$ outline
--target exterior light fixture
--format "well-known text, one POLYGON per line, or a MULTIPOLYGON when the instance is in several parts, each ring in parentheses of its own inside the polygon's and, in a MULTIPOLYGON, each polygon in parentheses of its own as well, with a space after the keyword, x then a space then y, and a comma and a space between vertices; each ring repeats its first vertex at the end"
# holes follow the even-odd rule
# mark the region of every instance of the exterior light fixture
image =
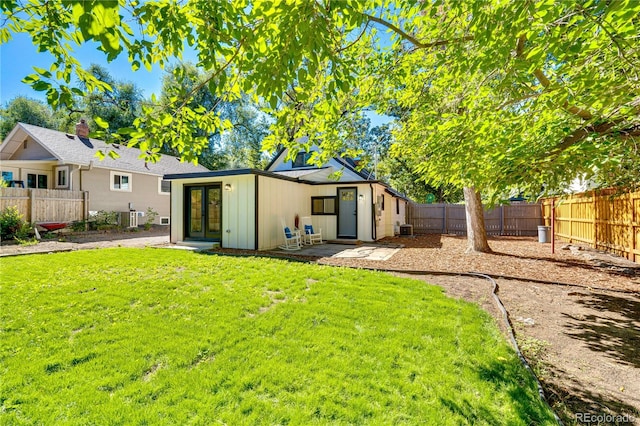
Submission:
POLYGON ((359 201, 362 201, 360 202, 364 201, 364 194, 359 194, 358 197, 359 201))
POLYGON ((228 183, 224 185, 224 190, 227 191, 231 191, 232 189, 232 188, 231 184, 228 183))

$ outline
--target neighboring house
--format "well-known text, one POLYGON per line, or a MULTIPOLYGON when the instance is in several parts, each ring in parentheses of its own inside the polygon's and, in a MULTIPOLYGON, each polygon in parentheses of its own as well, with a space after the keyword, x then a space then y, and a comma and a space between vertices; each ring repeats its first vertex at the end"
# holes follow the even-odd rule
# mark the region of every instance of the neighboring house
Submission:
POLYGON ((321 229, 324 240, 345 239, 358 240, 371 242, 387 236, 393 236, 398 224, 404 224, 407 199, 384 183, 369 179, 368 173, 358 172, 352 162, 337 157, 321 167, 310 166, 306 164, 309 154, 304 152, 298 153, 293 160, 285 160, 288 153, 286 149, 279 152, 265 171, 251 169, 229 170, 165 175, 165 179, 171 181, 172 195, 171 218, 171 241, 175 243, 192 240, 219 242, 222 247, 233 248, 267 250, 282 245, 284 240, 282 224, 283 219, 289 227, 293 227, 296 214, 300 217, 310 216, 315 229, 321 229), (337 181, 332 174, 339 171, 343 172, 337 181))
POLYGON ((89 213, 101 210, 120 212, 134 210, 145 212, 149 206, 158 213, 155 223, 169 224, 170 208, 170 183, 162 180, 162 176, 171 173, 189 173, 207 171, 204 167, 182 162, 177 157, 163 155, 157 163, 145 163, 140 150, 117 145, 109 145, 102 141, 88 138, 89 127, 82 120, 76 127, 76 134, 69 134, 32 125, 18 123, 5 139, 0 147, 0 169, 3 179, 13 186, 28 188, 88 191, 89 213), (115 159, 108 156, 100 161, 95 154, 100 150, 106 153, 112 149, 120 155, 115 159))

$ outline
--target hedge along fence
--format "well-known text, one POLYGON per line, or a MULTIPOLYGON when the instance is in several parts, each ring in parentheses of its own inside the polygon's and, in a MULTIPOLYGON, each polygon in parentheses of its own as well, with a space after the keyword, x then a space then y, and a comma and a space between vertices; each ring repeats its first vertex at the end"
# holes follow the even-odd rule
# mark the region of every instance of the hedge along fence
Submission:
POLYGON ((86 220, 88 213, 88 192, 82 191, 77 191, 46 189, 0 188, 0 211, 6 208, 15 206, 25 221, 30 223, 35 222, 41 223, 48 222, 68 222, 86 220))
MULTIPOLYGON (((413 226, 413 232, 417 234, 428 234, 433 233, 466 235, 466 219, 465 206, 460 204, 421 204, 409 203, 407 210, 407 222, 413 226)), ((491 209, 484 209, 485 229, 489 235, 530 236, 537 235, 537 227, 542 224, 542 214, 540 204, 521 203, 521 204, 504 205, 491 209)))
POLYGON ((545 223, 551 225, 552 213, 551 209, 552 199, 555 203, 555 236, 561 240, 568 242, 577 242, 587 244, 594 248, 604 250, 625 257, 630 260, 640 263, 640 192, 621 194, 611 189, 603 191, 579 194, 564 197, 548 198, 543 200, 543 212, 545 223))

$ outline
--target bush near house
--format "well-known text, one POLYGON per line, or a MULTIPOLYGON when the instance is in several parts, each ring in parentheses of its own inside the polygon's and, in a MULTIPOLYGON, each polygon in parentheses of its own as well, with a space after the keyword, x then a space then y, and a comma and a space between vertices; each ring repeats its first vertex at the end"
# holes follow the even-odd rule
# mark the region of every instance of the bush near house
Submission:
POLYGON ((252 258, 239 258, 155 249, 107 249, 0 259, 3 272, 0 300, 0 416, 4 424, 100 424, 106 421, 115 424, 473 424, 509 425, 554 424, 552 414, 539 399, 534 381, 500 333, 491 317, 473 304, 445 297, 441 288, 380 273, 252 258))
POLYGON ((0 240, 10 240, 15 238, 24 239, 28 236, 31 228, 28 223, 23 220, 23 217, 15 206, 11 206, 4 209, 0 214, 0 240))

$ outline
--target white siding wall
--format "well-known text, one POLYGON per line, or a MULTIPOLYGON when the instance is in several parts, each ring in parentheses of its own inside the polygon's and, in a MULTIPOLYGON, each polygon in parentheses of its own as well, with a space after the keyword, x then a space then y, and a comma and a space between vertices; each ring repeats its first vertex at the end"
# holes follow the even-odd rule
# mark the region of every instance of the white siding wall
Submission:
MULTIPOLYGON (((372 198, 371 189, 369 184, 343 184, 338 183, 329 185, 312 185, 309 200, 309 210, 310 208, 310 196, 337 196, 337 188, 344 188, 357 187, 357 239, 364 241, 373 241, 372 230, 372 222, 371 215, 375 212, 372 204, 376 201, 372 198), (360 195, 365 196, 360 201, 360 195)), ((322 229, 323 239, 337 239, 337 216, 316 215, 318 216, 312 216, 314 227, 317 226, 322 229)), ((337 198, 336 202, 338 205, 339 201, 337 198)))
POLYGON ((222 247, 236 248, 241 249, 255 249, 255 175, 240 175, 238 176, 226 176, 222 178, 222 247), (231 191, 224 190, 225 184, 231 184, 231 191))
POLYGON ((283 218, 287 226, 293 227, 296 213, 299 217, 310 216, 311 206, 310 186, 290 181, 263 176, 259 176, 258 194, 259 204, 258 214, 259 218, 259 250, 271 249, 284 244, 283 228, 281 223, 283 218))
MULTIPOLYGON (((371 216, 374 210, 370 184, 346 185, 338 183, 329 185, 310 185, 258 175, 258 250, 272 249, 284 243, 282 218, 288 226, 293 227, 296 213, 300 218, 310 215, 315 228, 321 228, 324 239, 335 239, 337 232, 337 215, 311 216, 311 197, 316 196, 337 196, 337 187, 357 187, 358 201, 358 222, 357 229, 358 239, 365 241, 373 241, 371 216), (363 195, 363 199, 359 200, 359 195, 363 195)), ((171 241, 175 243, 184 240, 184 186, 212 183, 232 184, 232 191, 223 191, 223 214, 222 218, 223 240, 222 247, 253 249, 255 240, 255 174, 234 176, 226 176, 218 178, 172 180, 171 231, 171 241)))

